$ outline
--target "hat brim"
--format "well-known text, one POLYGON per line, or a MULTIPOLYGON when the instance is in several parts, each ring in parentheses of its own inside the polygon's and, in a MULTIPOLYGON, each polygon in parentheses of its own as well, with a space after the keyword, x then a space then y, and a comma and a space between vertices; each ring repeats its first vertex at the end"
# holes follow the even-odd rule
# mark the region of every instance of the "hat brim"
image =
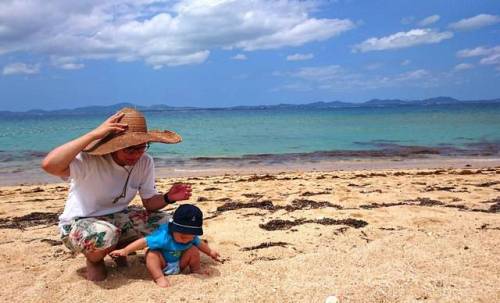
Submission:
POLYGON ((146 133, 136 132, 131 132, 114 135, 110 135, 104 138, 94 141, 87 145, 84 151, 92 155, 105 155, 128 147, 145 143, 154 142, 170 144, 175 144, 181 142, 182 140, 181 136, 174 132, 169 130, 161 131, 153 130, 146 133))
POLYGON ((203 235, 203 228, 201 227, 190 227, 182 226, 178 225, 173 222, 169 222, 169 230, 173 232, 177 232, 187 234, 196 235, 200 236, 203 235))

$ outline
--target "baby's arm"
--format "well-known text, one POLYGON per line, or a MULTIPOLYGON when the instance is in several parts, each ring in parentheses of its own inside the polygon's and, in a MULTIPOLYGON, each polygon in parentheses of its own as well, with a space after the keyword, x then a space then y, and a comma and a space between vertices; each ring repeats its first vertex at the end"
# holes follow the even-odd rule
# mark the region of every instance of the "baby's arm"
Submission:
POLYGON ((200 241, 200 246, 199 244, 198 249, 204 253, 209 256, 213 259, 217 261, 221 261, 219 259, 220 255, 219 254, 215 249, 211 249, 206 242, 202 241, 200 241))
POLYGON ((147 244, 145 238, 141 238, 131 243, 124 248, 110 252, 110 256, 114 257, 125 256, 135 251, 143 249, 147 247, 147 244))

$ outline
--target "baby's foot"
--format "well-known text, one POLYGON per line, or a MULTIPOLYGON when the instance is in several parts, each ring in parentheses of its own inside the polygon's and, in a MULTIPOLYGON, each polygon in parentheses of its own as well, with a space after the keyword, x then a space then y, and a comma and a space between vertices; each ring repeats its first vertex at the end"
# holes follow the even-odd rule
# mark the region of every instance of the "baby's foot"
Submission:
POLYGON ((155 279, 155 282, 159 287, 166 288, 170 286, 170 284, 168 280, 165 276, 162 276, 162 277, 155 279))

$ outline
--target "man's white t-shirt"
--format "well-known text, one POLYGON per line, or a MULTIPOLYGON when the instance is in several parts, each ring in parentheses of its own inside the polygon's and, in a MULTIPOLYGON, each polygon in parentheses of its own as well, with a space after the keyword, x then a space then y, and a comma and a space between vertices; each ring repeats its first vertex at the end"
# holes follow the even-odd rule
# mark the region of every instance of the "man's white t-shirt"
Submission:
POLYGON ((64 211, 59 218, 59 225, 67 224, 73 219, 83 217, 94 217, 119 212, 126 208, 138 192, 142 199, 148 199, 159 193, 155 189, 155 182, 154 163, 152 157, 146 154, 143 155, 134 166, 120 166, 113 160, 111 155, 97 156, 90 155, 84 152, 80 152, 70 164, 70 185, 69 192, 64 211), (131 171, 126 190, 126 195, 113 203, 116 197, 120 197, 123 191, 130 170, 131 171))

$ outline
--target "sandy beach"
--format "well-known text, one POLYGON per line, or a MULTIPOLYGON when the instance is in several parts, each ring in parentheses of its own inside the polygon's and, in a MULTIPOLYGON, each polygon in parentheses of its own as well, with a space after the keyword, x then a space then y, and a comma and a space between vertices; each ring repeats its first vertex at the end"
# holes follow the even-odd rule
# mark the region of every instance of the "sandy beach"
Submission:
POLYGON ((181 275, 170 277, 172 287, 160 290, 151 280, 144 264, 144 251, 130 256, 128 268, 119 267, 108 257, 109 276, 105 282, 94 283, 84 280, 84 256, 71 255, 60 241, 56 225, 67 195, 67 184, 0 186, 0 271, 4 285, 0 290, 0 298, 5 302, 324 302, 328 296, 342 297, 344 302, 500 302, 500 166, 493 162, 480 167, 473 165, 458 167, 357 169, 277 172, 253 174, 238 173, 157 179, 157 187, 161 192, 175 182, 187 182, 193 185, 193 196, 190 202, 198 205, 205 213, 205 239, 222 254, 223 263, 216 263, 203 256, 201 265, 211 273, 207 276, 181 275))

